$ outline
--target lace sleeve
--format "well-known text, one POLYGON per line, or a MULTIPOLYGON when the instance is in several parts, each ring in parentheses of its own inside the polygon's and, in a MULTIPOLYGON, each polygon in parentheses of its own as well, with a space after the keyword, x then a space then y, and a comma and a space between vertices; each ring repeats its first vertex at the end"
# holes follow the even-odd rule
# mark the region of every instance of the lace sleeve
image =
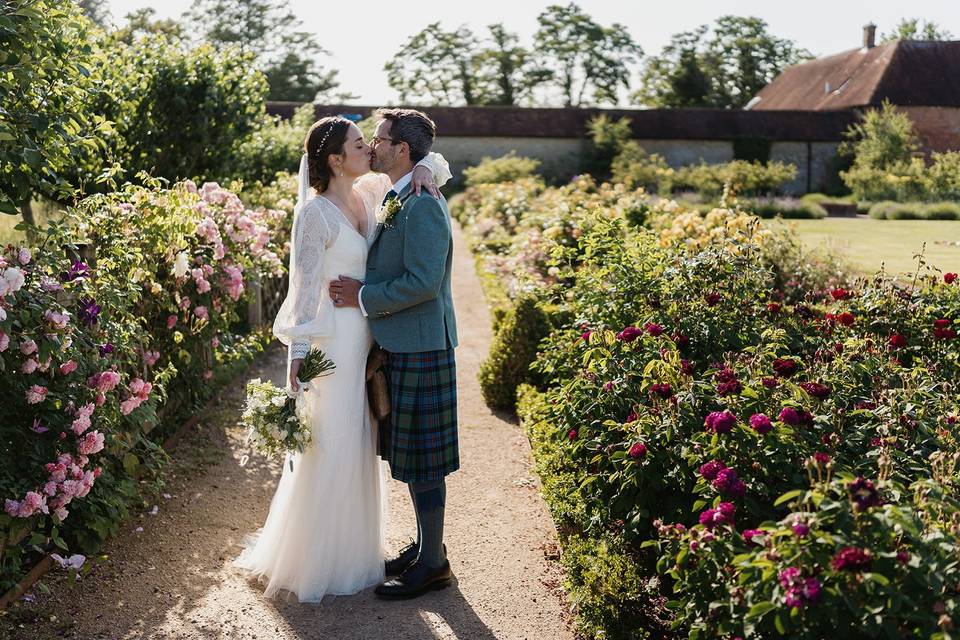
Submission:
POLYGON ((325 251, 331 240, 331 230, 323 214, 323 207, 317 199, 308 203, 295 221, 292 234, 293 238, 290 262, 288 292, 274 322, 273 333, 281 342, 291 347, 290 358, 303 358, 309 350, 311 338, 326 337, 333 334, 333 308, 326 291, 328 286, 323 274, 323 260, 325 251))

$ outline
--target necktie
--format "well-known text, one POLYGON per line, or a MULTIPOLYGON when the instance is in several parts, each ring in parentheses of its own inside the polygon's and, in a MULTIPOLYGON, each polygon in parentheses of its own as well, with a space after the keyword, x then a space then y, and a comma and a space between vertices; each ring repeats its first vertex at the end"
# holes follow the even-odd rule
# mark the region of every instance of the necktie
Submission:
POLYGON ((392 198, 394 198, 398 196, 398 194, 392 189, 387 192, 381 204, 381 207, 385 206, 388 201, 392 198))

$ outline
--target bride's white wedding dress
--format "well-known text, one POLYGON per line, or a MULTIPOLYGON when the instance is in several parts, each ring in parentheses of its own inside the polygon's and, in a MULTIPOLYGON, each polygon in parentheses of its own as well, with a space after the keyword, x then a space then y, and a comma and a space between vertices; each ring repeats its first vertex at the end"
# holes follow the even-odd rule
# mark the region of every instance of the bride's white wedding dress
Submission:
MULTIPOLYGON (((329 282, 343 275, 362 280, 365 276, 367 255, 376 231, 375 211, 392 185, 387 175, 370 173, 354 183, 366 209, 365 236, 358 231, 337 206, 321 195, 308 199, 305 186, 305 166, 302 162, 300 201, 293 226, 288 294, 273 326, 276 337, 291 346, 290 355, 301 357, 308 345, 322 350, 336 365, 333 374, 313 380, 297 400, 312 429, 313 441, 303 454, 293 456, 293 466, 286 461, 264 527, 245 541, 245 548, 233 564, 266 583, 265 596, 272 596, 282 589, 294 593, 301 602, 318 602, 326 595, 350 595, 384 581, 386 495, 386 468, 376 454, 376 431, 366 398, 365 365, 373 340, 368 324, 359 309, 334 307, 328 293, 329 282)), ((424 163, 432 168, 438 185, 451 177, 445 159, 432 153, 424 163)))

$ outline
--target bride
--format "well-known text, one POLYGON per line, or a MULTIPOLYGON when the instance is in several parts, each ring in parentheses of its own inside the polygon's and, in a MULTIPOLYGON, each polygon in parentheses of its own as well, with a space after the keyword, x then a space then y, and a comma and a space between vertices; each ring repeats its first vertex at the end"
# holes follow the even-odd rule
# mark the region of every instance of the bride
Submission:
MULTIPOLYGON (((273 334, 288 347, 289 388, 298 394, 298 406, 312 427, 313 442, 303 454, 295 455, 292 467, 286 462, 263 529, 246 540, 245 548, 234 564, 267 584, 264 595, 273 597, 280 589, 295 593, 301 602, 318 602, 326 595, 350 595, 381 582, 385 579, 385 526, 386 486, 376 451, 376 432, 366 401, 365 364, 374 339, 360 309, 334 307, 328 294, 329 282, 343 275, 361 280, 365 277, 367 254, 376 231, 375 211, 393 184, 385 174, 371 173, 372 150, 355 124, 342 117, 326 117, 313 124, 307 135, 299 173, 299 194, 293 222, 289 275, 289 290, 273 325, 273 334), (303 358, 311 347, 319 348, 337 365, 332 374, 304 385, 295 378, 303 358)), ((447 162, 438 154, 430 153, 413 171, 413 186, 439 196, 438 187, 451 177, 447 162)))

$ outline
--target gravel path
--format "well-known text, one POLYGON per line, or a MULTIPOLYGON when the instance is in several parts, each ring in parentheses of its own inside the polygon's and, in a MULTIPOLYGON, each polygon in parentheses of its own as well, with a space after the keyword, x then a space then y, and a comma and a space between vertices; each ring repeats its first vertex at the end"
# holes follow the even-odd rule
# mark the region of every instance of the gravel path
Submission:
MULTIPOLYGON (((164 638, 189 639, 375 639, 573 639, 559 586, 562 579, 555 530, 539 494, 526 439, 514 423, 490 412, 480 397, 475 375, 491 340, 489 314, 462 235, 455 229, 454 289, 461 343, 457 351, 459 382, 462 469, 448 477, 448 502, 445 539, 456 580, 452 587, 406 602, 380 601, 369 591, 350 597, 328 598, 318 606, 262 597, 261 586, 238 575, 230 566, 244 535, 262 524, 280 472, 279 462, 256 457, 241 468, 243 432, 236 424, 243 389, 228 389, 221 401, 179 445, 167 475, 168 483, 154 516, 147 510, 126 523, 95 563, 94 570, 75 585, 58 573, 43 580, 50 593, 34 588, 35 602, 14 606, 0 631, 0 637, 39 639, 61 637, 92 639, 164 638)), ((406 485, 391 481, 391 503, 388 538, 396 550, 413 534, 415 525, 406 485)), ((285 353, 272 347, 248 373, 282 382, 285 353)))

